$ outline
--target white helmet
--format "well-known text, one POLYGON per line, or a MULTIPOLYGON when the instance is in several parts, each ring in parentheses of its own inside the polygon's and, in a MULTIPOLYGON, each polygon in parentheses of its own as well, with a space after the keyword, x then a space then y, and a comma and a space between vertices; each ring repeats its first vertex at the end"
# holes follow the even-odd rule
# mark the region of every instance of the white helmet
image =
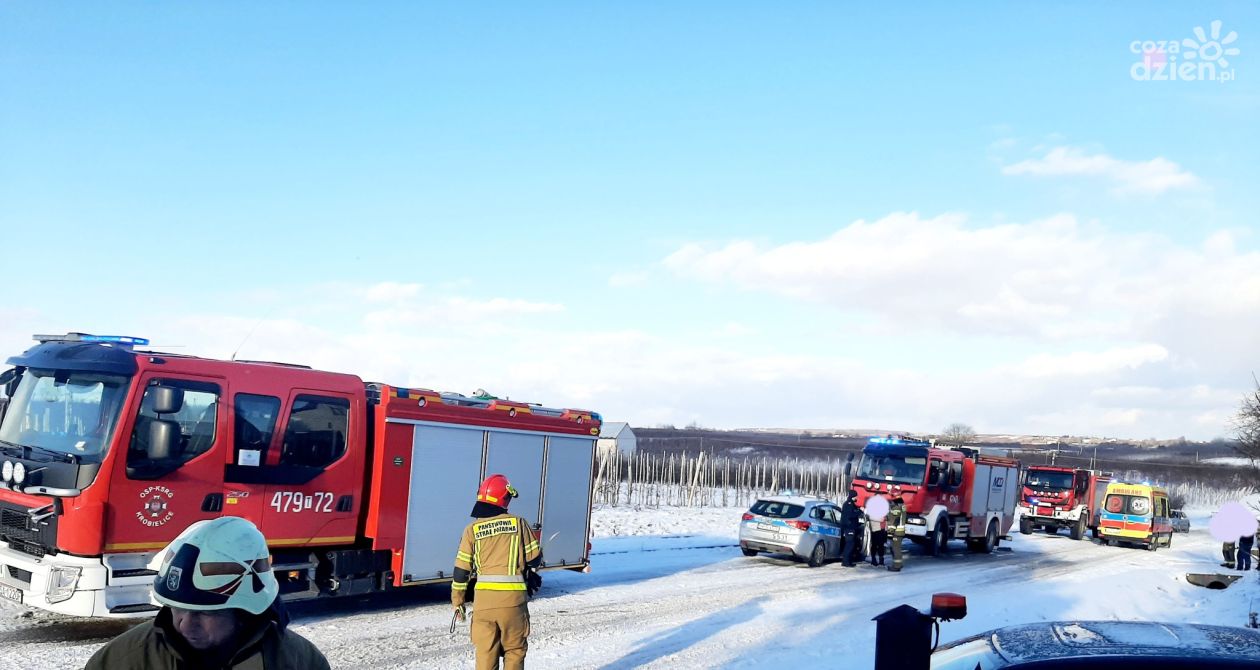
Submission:
POLYGON ((154 558, 154 563, 160 565, 154 584, 153 597, 158 603, 183 609, 203 611, 236 608, 258 615, 264 612, 272 605, 280 589, 271 568, 270 557, 264 536, 250 521, 237 517, 221 517, 216 519, 199 521, 189 526, 154 558))

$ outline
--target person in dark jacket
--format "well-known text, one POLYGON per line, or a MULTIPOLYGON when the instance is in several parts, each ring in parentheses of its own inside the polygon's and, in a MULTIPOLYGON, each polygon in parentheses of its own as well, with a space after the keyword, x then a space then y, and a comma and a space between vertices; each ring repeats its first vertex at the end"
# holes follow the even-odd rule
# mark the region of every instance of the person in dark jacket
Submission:
POLYGON ((193 523, 158 556, 160 568, 154 584, 153 599, 163 606, 154 619, 135 627, 107 643, 89 659, 85 670, 212 670, 246 668, 261 670, 328 670, 330 666, 323 654, 309 641, 288 629, 288 618, 278 598, 279 588, 272 570, 265 538, 251 522, 237 517, 224 517, 193 523))
POLYGON ((842 566, 847 567, 854 567, 854 558, 858 548, 861 527, 862 513, 856 504, 857 492, 850 490, 846 501, 842 507, 840 518, 840 528, 843 540, 842 566))
POLYGON ((1251 569, 1252 547, 1254 546, 1255 536, 1251 534, 1240 536, 1240 538, 1237 544, 1236 570, 1246 571, 1251 569))

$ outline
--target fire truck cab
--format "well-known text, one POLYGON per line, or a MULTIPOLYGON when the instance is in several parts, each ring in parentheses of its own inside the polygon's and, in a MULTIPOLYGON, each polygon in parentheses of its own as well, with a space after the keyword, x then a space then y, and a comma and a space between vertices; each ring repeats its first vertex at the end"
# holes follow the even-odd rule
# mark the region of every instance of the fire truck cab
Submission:
POLYGON ((1072 539, 1081 540, 1088 528, 1097 538, 1099 531, 1099 521, 1103 497, 1112 478, 1097 471, 1058 466, 1041 465, 1029 467, 1025 473, 1020 503, 1021 511, 1019 525, 1021 533, 1030 534, 1037 525, 1052 533, 1063 527, 1069 528, 1072 539))
POLYGON ((890 499, 899 494, 903 498, 907 513, 907 537, 926 546, 933 555, 943 554, 950 539, 964 539, 974 551, 992 551, 1014 522, 1019 465, 1017 460, 980 454, 977 449, 934 447, 930 442, 906 437, 872 437, 862 452, 862 458, 852 486, 858 494, 858 504, 863 506, 870 497, 879 495, 890 499))
POLYGON ((511 509, 533 525, 543 544, 545 567, 579 569, 588 565, 592 460, 600 416, 581 410, 555 410, 527 404, 365 383, 356 376, 276 363, 216 360, 135 350, 147 340, 74 334, 36 337, 40 344, 7 362, 14 367, 0 375, 8 397, 0 427, 0 597, 72 616, 121 616, 151 613, 152 557, 189 524, 226 514, 252 520, 268 539, 283 597, 294 599, 360 594, 449 579, 454 555, 479 479, 489 472, 504 472, 522 493, 511 509))

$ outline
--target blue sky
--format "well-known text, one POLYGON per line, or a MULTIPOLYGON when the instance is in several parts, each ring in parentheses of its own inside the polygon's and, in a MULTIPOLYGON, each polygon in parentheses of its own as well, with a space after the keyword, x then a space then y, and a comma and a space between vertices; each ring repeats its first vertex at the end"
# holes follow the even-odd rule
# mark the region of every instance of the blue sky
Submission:
POLYGON ((1257 236, 1260 89, 1255 56, 1260 14, 1255 3, 1079 3, 967 3, 914 10, 817 3, 784 8, 752 3, 478 5, 284 3, 4 5, 0 8, 0 213, 11 281, 0 311, 0 342, 18 351, 33 331, 125 332, 197 354, 226 356, 249 335, 242 356, 294 359, 375 379, 467 392, 478 386, 526 400, 588 407, 637 424, 895 428, 928 432, 961 420, 984 432, 1211 437, 1228 433, 1228 417, 1260 364, 1260 241, 1257 236), (1134 81, 1131 42, 1188 39, 1215 20, 1237 34, 1230 81, 1134 81))

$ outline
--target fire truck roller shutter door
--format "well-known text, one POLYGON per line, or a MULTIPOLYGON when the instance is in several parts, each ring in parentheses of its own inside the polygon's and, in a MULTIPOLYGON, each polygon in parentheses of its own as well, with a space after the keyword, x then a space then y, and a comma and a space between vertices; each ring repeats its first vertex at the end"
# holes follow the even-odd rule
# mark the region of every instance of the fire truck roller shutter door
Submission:
POLYGON ((519 496, 512 500, 510 512, 523 518, 532 526, 538 522, 540 510, 544 437, 540 435, 490 430, 486 473, 500 473, 505 475, 517 491, 519 496))
POLYGON ((544 566, 579 564, 585 555, 587 522, 590 509, 590 482, 595 442, 594 438, 553 436, 549 437, 541 538, 544 566))
POLYGON ((413 582, 450 575, 453 558, 452 547, 458 547, 481 477, 483 430, 423 425, 414 425, 412 451, 403 573, 413 582))

